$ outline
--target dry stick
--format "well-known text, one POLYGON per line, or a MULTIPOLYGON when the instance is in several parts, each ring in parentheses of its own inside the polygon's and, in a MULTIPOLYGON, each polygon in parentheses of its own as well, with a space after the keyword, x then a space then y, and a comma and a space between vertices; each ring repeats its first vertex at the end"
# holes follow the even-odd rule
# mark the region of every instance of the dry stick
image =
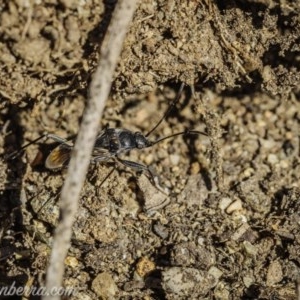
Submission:
MULTIPOLYGON (((69 248, 72 231, 72 227, 78 207, 79 195, 84 182, 90 159, 93 146, 95 141, 106 100, 109 94, 114 73, 121 51, 124 39, 135 10, 137 0, 119 0, 116 5, 107 33, 101 48, 101 58, 89 88, 89 97, 87 105, 71 158, 65 182, 62 189, 61 198, 61 213, 59 223, 55 231, 49 265, 47 272, 46 286, 48 293, 62 286, 64 270, 64 261, 69 248)), ((49 295, 42 297, 47 300, 57 300, 61 298, 57 295, 49 295)))

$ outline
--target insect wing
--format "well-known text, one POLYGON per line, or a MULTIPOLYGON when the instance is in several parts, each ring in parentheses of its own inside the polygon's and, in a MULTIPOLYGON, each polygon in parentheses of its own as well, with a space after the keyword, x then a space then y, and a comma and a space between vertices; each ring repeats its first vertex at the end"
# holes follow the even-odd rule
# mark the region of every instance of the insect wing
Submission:
POLYGON ((70 158, 71 151, 71 147, 65 146, 67 145, 62 144, 52 150, 52 151, 48 156, 45 162, 45 164, 46 168, 54 170, 57 169, 64 167, 69 160, 70 158))
POLYGON ((95 147, 93 150, 92 154, 92 158, 91 160, 95 162, 98 161, 105 161, 109 160, 112 156, 112 154, 106 149, 98 147, 95 147))

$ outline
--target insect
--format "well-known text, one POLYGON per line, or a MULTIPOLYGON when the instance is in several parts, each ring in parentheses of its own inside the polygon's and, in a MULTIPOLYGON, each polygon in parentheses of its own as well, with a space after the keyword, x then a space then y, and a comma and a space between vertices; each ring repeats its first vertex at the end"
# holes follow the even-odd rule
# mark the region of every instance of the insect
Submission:
MULTIPOLYGON (((153 171, 148 166, 132 161, 121 159, 120 155, 134 149, 142 149, 151 147, 167 139, 182 135, 191 135, 189 134, 203 135, 207 136, 207 134, 203 132, 194 130, 188 130, 160 138, 154 141, 150 140, 148 137, 151 133, 157 129, 157 128, 167 116, 178 101, 184 88, 184 84, 182 84, 176 98, 171 104, 165 113, 159 121, 148 133, 144 135, 140 132, 135 132, 121 128, 110 128, 107 126, 100 132, 96 139, 92 153, 91 162, 95 163, 100 162, 106 162, 112 160, 116 161, 129 168, 139 171, 144 172, 153 180, 154 176, 153 171)), ((46 134, 27 144, 22 147, 21 150, 43 138, 50 138, 59 143, 57 147, 53 149, 47 157, 45 163, 45 167, 51 170, 55 170, 63 168, 68 164, 71 154, 73 146, 73 143, 54 134, 46 134)))

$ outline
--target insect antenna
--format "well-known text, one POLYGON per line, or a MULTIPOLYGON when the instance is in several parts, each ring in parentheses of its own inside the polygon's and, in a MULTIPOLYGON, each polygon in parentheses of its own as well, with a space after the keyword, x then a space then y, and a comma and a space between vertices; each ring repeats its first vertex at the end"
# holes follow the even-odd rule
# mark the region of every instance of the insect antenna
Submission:
POLYGON ((42 135, 34 140, 29 142, 20 148, 21 149, 16 150, 9 154, 4 157, 5 160, 14 159, 20 155, 24 149, 33 144, 34 144, 40 140, 48 136, 48 134, 43 134, 45 135, 42 135))
POLYGON ((176 97, 173 102, 172 102, 167 110, 164 114, 162 118, 159 121, 145 136, 146 137, 147 137, 153 132, 157 129, 157 128, 163 121, 168 115, 170 112, 174 107, 179 100, 181 96, 183 89, 185 85, 186 84, 182 83, 176 97))
POLYGON ((208 136, 208 134, 204 132, 200 131, 192 130, 184 130, 186 131, 176 133, 165 137, 160 138, 157 140, 153 142, 151 146, 152 146, 165 140, 168 139, 181 135, 193 135, 193 134, 197 135, 201 135, 208 136))

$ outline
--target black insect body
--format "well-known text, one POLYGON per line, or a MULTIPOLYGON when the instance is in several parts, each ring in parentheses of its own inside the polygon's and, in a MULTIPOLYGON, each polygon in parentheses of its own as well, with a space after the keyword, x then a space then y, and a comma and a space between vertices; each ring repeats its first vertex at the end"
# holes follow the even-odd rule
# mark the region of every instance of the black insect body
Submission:
MULTIPOLYGON (((154 173, 146 166, 136 162, 122 159, 118 155, 134 149, 141 149, 153 146, 155 144, 167 138, 173 137, 174 135, 153 142, 148 140, 141 132, 133 132, 129 130, 120 128, 106 128, 98 135, 92 153, 91 162, 95 163, 98 162, 106 162, 104 161, 114 160, 137 171, 143 171, 154 181, 154 173)), ((65 166, 66 166, 70 158, 73 145, 66 140, 51 134, 51 135, 46 136, 60 143, 60 145, 53 149, 47 158, 45 164, 46 168, 53 170, 60 169, 65 166)))
MULTIPOLYGON (((133 132, 129 130, 120 128, 110 128, 106 127, 98 136, 93 149, 91 161, 94 162, 103 162, 111 159, 115 159, 125 166, 141 171, 147 171, 152 176, 151 172, 148 167, 138 163, 122 159, 118 157, 119 154, 127 152, 133 149, 143 149, 151 146, 155 143, 150 141, 140 132, 133 132)), ((73 145, 66 140, 54 135, 50 134, 46 137, 53 139, 61 144, 53 149, 46 159, 45 166, 49 169, 53 170, 62 168, 68 163, 73 145)))
POLYGON ((146 139, 147 138, 141 134, 143 133, 137 132, 133 132, 126 129, 118 128, 108 128, 96 138, 96 142, 94 148, 103 148, 114 154, 118 154, 122 152, 134 149, 141 149, 149 147, 153 145, 153 143, 146 139))
MULTIPOLYGON (((134 149, 141 149, 150 147, 166 139, 172 138, 179 135, 196 134, 207 135, 206 133, 198 131, 190 130, 176 133, 166 137, 161 138, 155 141, 151 141, 147 138, 162 122, 179 99, 184 86, 184 84, 182 84, 179 92, 176 98, 172 103, 167 111, 156 125, 145 135, 140 132, 133 132, 129 130, 121 128, 109 128, 106 126, 97 137, 95 143, 92 153, 91 162, 103 162, 113 160, 118 162, 137 171, 142 171, 149 175, 152 180, 155 177, 148 167, 139 163, 132 161, 121 159, 119 155, 134 149)), ((66 166, 70 159, 73 143, 67 140, 53 134, 46 134, 20 148, 23 149, 43 138, 50 138, 59 143, 59 145, 51 151, 46 160, 45 164, 46 168, 53 170, 60 169, 65 166, 66 166)), ((10 157, 14 156, 14 152, 10 157)))

